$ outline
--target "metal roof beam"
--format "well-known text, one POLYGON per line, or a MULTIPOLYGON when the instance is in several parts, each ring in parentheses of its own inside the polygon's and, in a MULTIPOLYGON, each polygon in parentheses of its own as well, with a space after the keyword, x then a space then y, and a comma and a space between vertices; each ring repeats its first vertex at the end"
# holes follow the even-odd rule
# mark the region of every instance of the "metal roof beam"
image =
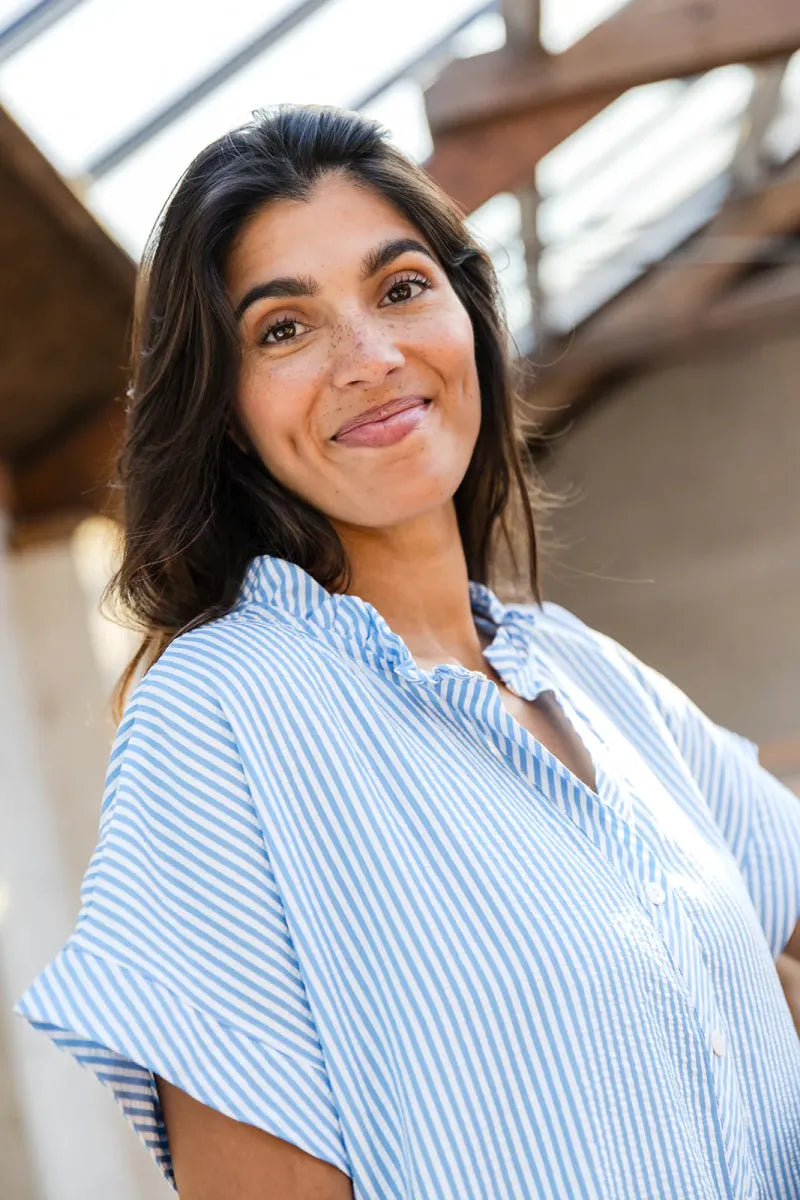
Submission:
POLYGON ((80 4, 83 0, 39 0, 0 31, 0 64, 10 58, 31 41, 44 32, 80 4))

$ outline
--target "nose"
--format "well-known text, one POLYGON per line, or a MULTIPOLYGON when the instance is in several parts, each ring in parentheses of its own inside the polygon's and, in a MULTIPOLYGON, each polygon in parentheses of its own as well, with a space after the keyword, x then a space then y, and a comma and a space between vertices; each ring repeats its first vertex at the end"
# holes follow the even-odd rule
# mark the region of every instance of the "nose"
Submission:
POLYGON ((354 384, 373 386, 380 384, 391 371, 405 364, 405 356, 397 344, 392 332, 380 318, 371 318, 363 313, 351 320, 337 322, 331 335, 332 381, 335 387, 344 388, 354 384))

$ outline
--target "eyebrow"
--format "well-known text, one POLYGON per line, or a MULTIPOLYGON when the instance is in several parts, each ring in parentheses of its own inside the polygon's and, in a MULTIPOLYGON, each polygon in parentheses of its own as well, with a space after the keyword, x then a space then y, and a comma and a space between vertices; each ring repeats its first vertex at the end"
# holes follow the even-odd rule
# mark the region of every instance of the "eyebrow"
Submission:
MULTIPOLYGON (((237 319, 241 318, 247 308, 260 299, 271 298, 297 298, 317 295, 320 287, 315 280, 306 276, 286 276, 276 278, 256 285, 249 289, 237 306, 235 312, 237 319)), ((423 243, 416 239, 407 237, 386 241, 368 251, 362 260, 360 274, 361 281, 365 282, 402 254, 412 251, 422 253, 432 261, 436 262, 434 255, 423 243)))

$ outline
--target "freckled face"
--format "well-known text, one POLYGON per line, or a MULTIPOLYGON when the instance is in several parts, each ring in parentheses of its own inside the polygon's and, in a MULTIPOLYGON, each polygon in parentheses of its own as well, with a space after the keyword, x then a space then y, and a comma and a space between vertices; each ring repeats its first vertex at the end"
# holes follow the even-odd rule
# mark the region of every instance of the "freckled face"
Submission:
POLYGON ((237 236, 227 262, 226 283, 235 308, 250 300, 241 315, 242 358, 237 403, 239 417, 261 459, 277 479, 332 520, 362 527, 392 526, 420 516, 451 500, 469 465, 480 425, 480 398, 470 319, 421 232, 379 195, 336 174, 325 175, 306 201, 276 200, 252 216, 237 236), (399 441, 381 446, 357 446, 333 439, 342 425, 371 407, 409 396, 428 398, 423 419, 399 441), (383 247, 411 239, 420 245, 377 253, 383 247), (281 282, 259 295, 272 280, 281 282))

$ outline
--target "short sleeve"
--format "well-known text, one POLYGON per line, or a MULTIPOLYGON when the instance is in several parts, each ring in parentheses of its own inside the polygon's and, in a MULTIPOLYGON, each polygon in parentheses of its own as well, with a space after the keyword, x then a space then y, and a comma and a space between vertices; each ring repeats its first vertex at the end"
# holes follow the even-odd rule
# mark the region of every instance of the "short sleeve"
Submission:
POLYGON ((13 1008, 110 1087, 125 1114, 174 1188, 175 1181, 153 1073, 228 1116, 261 1128, 350 1173, 334 1098, 296 955, 233 733, 217 700, 207 685, 203 662, 167 651, 134 690, 111 751, 100 812, 99 837, 82 885, 80 911, 73 933, 13 1008))
POLYGON ((628 667, 652 699, 686 763, 740 867, 774 958, 782 952, 800 916, 800 799, 758 763, 758 746, 742 735, 712 721, 683 691, 656 670, 642 663, 622 647, 618 647, 628 667))

